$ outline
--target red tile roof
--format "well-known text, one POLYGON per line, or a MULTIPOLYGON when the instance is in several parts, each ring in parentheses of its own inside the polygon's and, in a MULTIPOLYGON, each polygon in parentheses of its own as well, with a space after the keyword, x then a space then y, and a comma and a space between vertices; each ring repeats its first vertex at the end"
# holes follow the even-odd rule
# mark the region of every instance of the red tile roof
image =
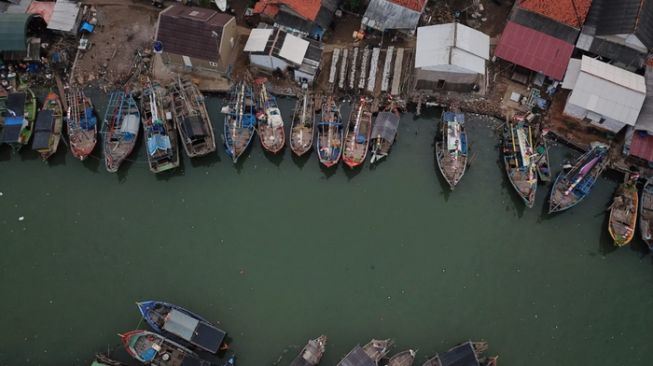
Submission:
POLYGON ((649 135, 643 131, 635 131, 633 135, 632 140, 630 147, 630 155, 635 156, 650 162, 653 162, 653 136, 649 135))
POLYGON ((402 6, 407 8, 421 13, 424 8, 425 4, 427 0, 388 0, 391 2, 402 6))
POLYGON ((508 22, 502 34, 498 45, 495 51, 495 56, 537 72, 541 72, 546 75, 556 80, 562 80, 570 59, 574 46, 556 38, 513 22, 508 22))
POLYGON ((590 8, 592 0, 520 0, 519 8, 534 12, 575 28, 580 29, 584 23, 590 8))
POLYGON ((285 5, 301 16, 311 21, 315 20, 321 7, 321 0, 259 0, 254 7, 254 13, 262 13, 271 17, 274 17, 279 11, 279 5, 285 5))

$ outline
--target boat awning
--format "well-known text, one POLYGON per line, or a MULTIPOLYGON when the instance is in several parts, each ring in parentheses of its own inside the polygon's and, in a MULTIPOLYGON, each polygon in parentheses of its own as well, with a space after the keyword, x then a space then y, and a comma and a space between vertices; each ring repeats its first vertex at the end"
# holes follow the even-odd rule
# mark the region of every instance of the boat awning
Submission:
POLYGON ((50 138, 52 134, 51 132, 47 131, 37 131, 34 135, 32 139, 32 149, 35 150, 39 150, 48 149, 50 145, 50 138))
POLYGON ((389 112, 379 112, 376 118, 372 131, 371 138, 383 138, 391 144, 393 143, 398 129, 400 117, 393 113, 389 112))
POLYGON ((337 366, 376 366, 376 364, 364 351, 360 346, 356 346, 353 350, 348 353, 338 364, 337 366))
POLYGON ((636 130, 633 135, 632 140, 630 147, 630 155, 643 159, 649 162, 653 162, 653 135, 649 135, 646 131, 636 130))
MULTIPOLYGON (((7 120, 5 120, 5 125, 2 130, 2 134, 0 137, 0 143, 12 143, 17 142, 21 132, 22 128, 22 124, 17 125, 6 125, 7 120)), ((20 117, 22 123, 22 117, 20 117)))
POLYGON ((439 354, 438 357, 441 366, 478 366, 480 365, 475 351, 471 342, 466 342, 444 353, 439 354))
POLYGON ((218 351, 226 335, 224 331, 212 326, 208 323, 200 322, 195 332, 194 333, 191 341, 195 344, 214 353, 218 351))
POLYGON ((201 120, 199 116, 190 116, 183 119, 182 124, 187 136, 192 139, 201 138, 205 137, 207 135, 205 131, 201 120))
POLYGON ((54 115, 52 110, 42 110, 37 114, 37 119, 35 125, 35 131, 48 132, 52 131, 53 127, 54 115))
POLYGON ((175 309, 172 309, 166 317, 163 329, 205 349, 213 352, 217 352, 227 333, 219 329, 175 309))
POLYGON ((6 108, 10 111, 17 116, 24 116, 24 110, 26 99, 26 93, 12 93, 8 95, 6 103, 6 108))

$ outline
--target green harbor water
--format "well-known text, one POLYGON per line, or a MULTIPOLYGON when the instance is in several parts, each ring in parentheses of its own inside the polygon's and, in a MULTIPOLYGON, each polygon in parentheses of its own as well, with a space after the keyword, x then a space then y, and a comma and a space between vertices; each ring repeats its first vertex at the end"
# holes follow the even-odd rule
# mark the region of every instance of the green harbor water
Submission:
MULTIPOLYGON (((638 237, 630 247, 614 250, 607 234, 605 211, 620 177, 602 177, 586 202, 555 217, 544 214, 548 186, 539 186, 535 209, 525 209, 506 180, 497 149, 496 122, 468 115, 467 124, 474 155, 473 164, 456 190, 450 193, 435 170, 432 144, 438 110, 430 110, 420 118, 403 114, 398 140, 388 160, 350 173, 341 165, 331 171, 320 168, 314 152, 307 159, 292 158, 289 148, 279 157, 265 156, 257 139, 247 157, 234 166, 221 148, 217 154, 191 162, 185 157, 178 172, 157 177, 148 171, 142 140, 133 159, 116 174, 107 173, 97 157, 80 164, 63 147, 48 165, 28 150, 12 156, 6 146, 0 151, 0 319, 0 365, 89 365, 94 353, 119 346, 117 333, 142 326, 135 301, 158 298, 187 307, 227 329, 240 366, 287 365, 308 339, 326 333, 330 338, 322 365, 333 365, 355 345, 373 338, 395 338, 395 350, 418 349, 416 364, 465 340, 486 340, 502 365, 650 365, 653 334, 653 262, 638 237)), ((208 100, 216 135, 222 132, 221 98, 208 100)), ((556 144, 550 151, 554 167, 577 153, 556 144)), ((294 102, 284 98, 280 103, 288 121, 294 102)))

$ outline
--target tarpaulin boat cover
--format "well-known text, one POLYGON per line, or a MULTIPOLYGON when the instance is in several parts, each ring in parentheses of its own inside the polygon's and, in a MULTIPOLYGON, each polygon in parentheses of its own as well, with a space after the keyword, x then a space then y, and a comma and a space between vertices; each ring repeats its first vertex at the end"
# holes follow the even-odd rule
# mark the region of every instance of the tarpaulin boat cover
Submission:
POLYGON ((17 116, 24 116, 24 110, 26 98, 26 93, 12 93, 7 96, 6 108, 12 112, 17 116))
POLYGON ((363 350, 360 346, 356 346, 353 350, 348 353, 336 366, 376 366, 376 364, 363 350))
POLYGON ((182 124, 187 136, 191 139, 197 139, 205 137, 207 134, 204 129, 204 127, 200 116, 190 116, 183 119, 182 124))
POLYGON ((226 334, 222 331, 206 323, 200 321, 180 311, 173 309, 168 314, 163 329, 180 337, 185 340, 189 341, 213 352, 217 352, 226 334))
POLYGON ((157 135, 159 134, 149 137, 147 142, 149 154, 153 156, 156 154, 157 150, 165 151, 171 148, 170 138, 166 135, 157 135))
POLYGON ((24 122, 24 117, 20 116, 12 117, 14 116, 10 117, 6 117, 5 120, 4 125, 7 126, 22 126, 24 122))
MULTIPOLYGON (((19 138, 21 130, 22 130, 22 124, 20 125, 9 125, 5 124, 4 128, 2 130, 2 135, 0 139, 0 142, 5 143, 10 143, 17 142, 19 138)), ((21 119, 22 121, 22 117, 20 117, 21 119)))
POLYGON ((97 120, 93 112, 93 108, 89 107, 87 107, 84 111, 84 115, 82 119, 80 121, 80 127, 87 130, 91 130, 94 129, 96 124, 97 120))
POLYGON ((375 120, 374 125, 372 131, 371 138, 375 138, 380 137, 386 140, 392 144, 396 136, 400 119, 396 114, 389 112, 379 112, 375 120))
POLYGON ((140 125, 140 119, 138 115, 134 114, 127 114, 123 119, 121 124, 120 131, 125 134, 137 135, 140 125))
POLYGON ((480 365, 475 351, 471 342, 466 342, 444 353, 438 355, 439 362, 441 366, 478 366, 480 365))
POLYGON ((37 150, 48 149, 50 145, 50 138, 52 134, 48 131, 38 131, 33 135, 32 148, 33 150, 37 150))
POLYGON ((40 132, 51 132, 53 129, 54 115, 52 110, 43 110, 39 112, 35 125, 35 131, 40 132))

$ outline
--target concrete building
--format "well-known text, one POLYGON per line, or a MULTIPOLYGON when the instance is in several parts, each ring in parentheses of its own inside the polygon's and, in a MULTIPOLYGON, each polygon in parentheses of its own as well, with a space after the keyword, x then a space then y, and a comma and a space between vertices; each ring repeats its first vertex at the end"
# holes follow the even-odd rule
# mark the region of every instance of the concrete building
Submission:
POLYGON ((568 97, 563 113, 566 116, 589 123, 594 126, 616 134, 626 126, 635 126, 646 96, 645 77, 583 55, 582 59, 571 59, 561 88, 572 90, 568 97))
POLYGON ((164 64, 181 67, 188 70, 197 69, 226 73, 229 67, 229 63, 235 45, 237 41, 237 33, 236 22, 233 16, 221 13, 207 8, 191 7, 180 5, 173 5, 160 13, 155 39, 162 43, 162 59, 164 64))
POLYGON ((415 89, 433 91, 441 89, 454 90, 469 90, 473 85, 481 82, 486 73, 486 62, 489 58, 490 40, 488 35, 458 23, 450 23, 420 27, 417 31, 417 41, 415 59, 415 69, 416 75, 415 89))

